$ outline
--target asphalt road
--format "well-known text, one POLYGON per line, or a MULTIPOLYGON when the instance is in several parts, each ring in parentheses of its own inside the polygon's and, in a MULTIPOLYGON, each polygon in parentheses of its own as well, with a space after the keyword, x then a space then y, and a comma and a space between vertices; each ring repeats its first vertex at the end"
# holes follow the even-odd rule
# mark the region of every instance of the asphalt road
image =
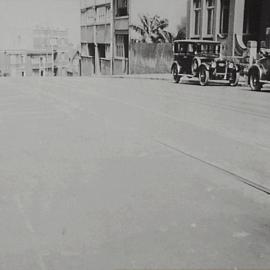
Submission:
POLYGON ((270 92, 252 92, 243 87, 231 88, 224 86, 201 87, 197 85, 187 84, 176 85, 169 81, 91 78, 54 78, 36 79, 32 78, 10 79, 1 78, 0 86, 0 270, 79 270, 142 269, 146 270, 193 269, 270 269, 270 198, 268 194, 270 187, 270 92))

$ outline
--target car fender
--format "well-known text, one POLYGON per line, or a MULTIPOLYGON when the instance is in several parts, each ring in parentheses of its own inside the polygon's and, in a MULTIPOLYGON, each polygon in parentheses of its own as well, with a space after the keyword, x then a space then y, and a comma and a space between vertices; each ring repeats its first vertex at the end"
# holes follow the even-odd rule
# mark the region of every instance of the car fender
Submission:
POLYGON ((206 63, 202 63, 199 67, 199 70, 203 69, 201 68, 206 68, 206 70, 210 71, 210 65, 206 63))
POLYGON ((181 70, 181 67, 177 61, 174 61, 171 67, 171 72, 173 68, 176 64, 178 71, 179 74, 181 70))
POLYGON ((260 80, 261 80, 264 73, 264 72, 263 68, 259 65, 257 64, 255 64, 251 66, 248 71, 248 83, 250 83, 250 78, 251 72, 258 71, 256 72, 260 72, 259 73, 260 80))
POLYGON ((199 68, 202 63, 201 59, 198 57, 194 57, 193 59, 193 63, 195 61, 197 61, 198 65, 199 68))
POLYGON ((228 73, 231 73, 235 71, 238 72, 240 72, 240 65, 236 64, 233 64, 233 67, 229 67, 229 66, 227 63, 228 69, 228 73))

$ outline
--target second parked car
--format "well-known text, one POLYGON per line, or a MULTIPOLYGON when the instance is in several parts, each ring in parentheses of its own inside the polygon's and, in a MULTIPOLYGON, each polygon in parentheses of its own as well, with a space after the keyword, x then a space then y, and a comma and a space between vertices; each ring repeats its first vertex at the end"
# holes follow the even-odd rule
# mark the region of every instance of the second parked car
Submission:
POLYGON ((254 64, 249 68, 248 75, 248 81, 251 88, 251 90, 258 91, 260 91, 264 84, 269 84, 270 82, 270 50, 268 49, 261 49, 261 58, 254 64))
POLYGON ((221 46, 219 42, 199 40, 176 40, 173 45, 174 53, 174 60, 171 68, 174 80, 177 84, 179 82, 182 76, 194 77, 198 77, 201 85, 204 86, 208 84, 209 80, 227 80, 231 86, 235 86, 238 84, 240 75, 240 66, 231 59, 224 58, 220 57, 220 48, 221 46))

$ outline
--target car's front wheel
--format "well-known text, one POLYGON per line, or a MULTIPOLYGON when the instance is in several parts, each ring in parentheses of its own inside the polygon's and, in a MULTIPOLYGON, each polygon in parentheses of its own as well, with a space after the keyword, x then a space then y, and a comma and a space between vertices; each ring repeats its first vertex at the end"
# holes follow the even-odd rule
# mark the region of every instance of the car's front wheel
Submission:
POLYGON ((259 72, 255 71, 252 71, 250 75, 250 84, 251 90, 256 91, 260 91, 262 87, 262 82, 261 84, 260 79, 259 72))
POLYGON ((201 86, 206 86, 208 84, 209 80, 209 71, 205 68, 207 67, 202 67, 201 69, 200 67, 199 76, 199 81, 201 86))
POLYGON ((232 72, 231 77, 229 82, 230 86, 234 87, 238 85, 240 77, 240 73, 235 70, 233 71, 232 72))
POLYGON ((177 65, 175 65, 172 67, 172 71, 173 79, 175 83, 179 83, 179 82, 181 78, 181 77, 178 72, 178 68, 177 65))

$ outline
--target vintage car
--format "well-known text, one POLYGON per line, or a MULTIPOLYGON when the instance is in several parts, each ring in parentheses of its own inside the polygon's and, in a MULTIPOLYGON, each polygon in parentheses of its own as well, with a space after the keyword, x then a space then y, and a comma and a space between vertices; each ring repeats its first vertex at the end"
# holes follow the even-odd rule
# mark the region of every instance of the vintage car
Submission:
POLYGON ((264 84, 269 84, 270 82, 270 50, 268 49, 261 49, 260 54, 261 54, 261 58, 254 64, 249 68, 248 73, 248 82, 251 88, 251 90, 256 91, 260 91, 264 84))
POLYGON ((174 81, 179 84, 181 77, 185 76, 192 77, 198 77, 201 85, 204 86, 211 80, 227 80, 231 86, 235 86, 238 84, 240 75, 240 69, 239 65, 234 62, 234 60, 225 58, 220 56, 220 50, 221 46, 219 42, 200 40, 175 40, 173 46, 174 56, 174 60, 171 69, 174 81))

